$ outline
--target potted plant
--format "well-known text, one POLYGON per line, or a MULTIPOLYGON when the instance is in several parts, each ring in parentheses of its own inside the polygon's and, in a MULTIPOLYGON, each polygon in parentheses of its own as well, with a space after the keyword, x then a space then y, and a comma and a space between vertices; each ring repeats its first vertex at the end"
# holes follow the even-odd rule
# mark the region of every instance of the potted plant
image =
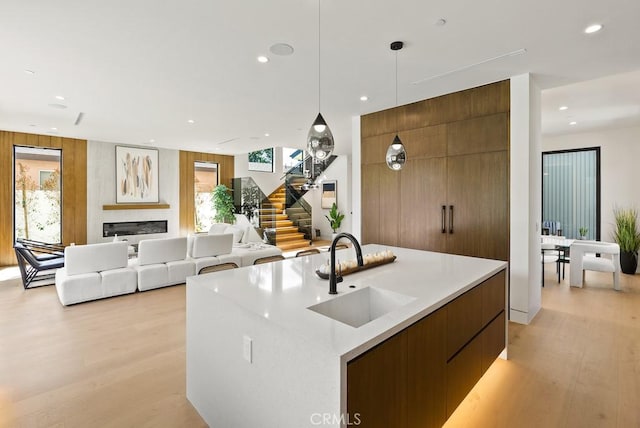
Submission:
POLYGON ((589 229, 583 226, 579 228, 579 235, 581 240, 585 240, 587 236, 589 229))
POLYGON ((216 212, 214 218, 215 221, 221 223, 228 223, 233 224, 235 221, 235 208, 233 199, 230 194, 230 190, 224 185, 217 185, 212 192, 213 205, 216 212))
POLYGON ((325 215, 325 216, 330 223, 330 227, 332 228, 334 236, 341 225, 342 220, 344 219, 345 215, 338 211, 336 203, 334 202, 329 212, 329 216, 325 215))
POLYGON ((613 235, 614 240, 620 247, 620 263, 622 272, 628 274, 635 274, 638 262, 638 251, 640 248, 640 234, 637 229, 637 210, 633 209, 614 209, 615 227, 613 235))

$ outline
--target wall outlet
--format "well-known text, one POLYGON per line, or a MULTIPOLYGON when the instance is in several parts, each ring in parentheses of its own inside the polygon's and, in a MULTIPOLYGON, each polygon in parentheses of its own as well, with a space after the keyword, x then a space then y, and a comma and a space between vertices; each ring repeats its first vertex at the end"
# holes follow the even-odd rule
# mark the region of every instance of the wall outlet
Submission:
POLYGON ((247 362, 252 363, 252 339, 249 337, 245 335, 244 337, 243 335, 243 357, 247 362))

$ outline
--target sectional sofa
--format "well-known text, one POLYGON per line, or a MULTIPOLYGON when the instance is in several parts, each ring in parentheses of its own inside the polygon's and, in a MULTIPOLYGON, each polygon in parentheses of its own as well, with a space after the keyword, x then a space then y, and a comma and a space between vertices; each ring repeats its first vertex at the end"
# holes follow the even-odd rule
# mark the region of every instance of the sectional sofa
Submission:
POLYGON ((233 262, 240 267, 252 265, 256 259, 283 253, 277 247, 261 243, 253 238, 253 242, 241 242, 250 240, 249 229, 243 226, 218 225, 208 233, 192 235, 186 237, 143 240, 139 242, 137 258, 128 258, 128 242, 116 242, 65 247, 65 267, 56 271, 55 285, 61 304, 67 305, 119 295, 185 283, 188 276, 196 275, 202 268, 228 262, 233 262))

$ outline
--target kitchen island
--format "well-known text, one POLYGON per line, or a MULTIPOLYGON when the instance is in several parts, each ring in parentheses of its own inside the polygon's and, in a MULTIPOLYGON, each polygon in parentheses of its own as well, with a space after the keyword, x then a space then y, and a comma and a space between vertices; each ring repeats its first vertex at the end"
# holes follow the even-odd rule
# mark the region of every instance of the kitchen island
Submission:
MULTIPOLYGON (((362 246, 363 254, 391 251, 398 257, 395 262, 346 276, 338 286, 338 295, 328 295, 328 281, 319 278, 314 271, 328 260, 328 253, 187 278, 187 397, 210 427, 395 426, 441 425, 500 352, 506 357, 506 262, 375 245, 362 246)), ((344 261, 356 258, 352 248, 337 251, 336 258, 344 261)))

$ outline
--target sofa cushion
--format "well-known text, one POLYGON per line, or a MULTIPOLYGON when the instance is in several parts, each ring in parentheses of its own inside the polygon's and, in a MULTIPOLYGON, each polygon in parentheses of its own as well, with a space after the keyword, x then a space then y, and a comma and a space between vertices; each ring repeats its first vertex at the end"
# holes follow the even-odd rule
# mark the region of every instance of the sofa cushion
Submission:
POLYGON ((119 269, 116 269, 100 272, 102 292, 102 297, 108 297, 136 292, 137 286, 137 272, 131 268, 123 268, 119 269))
POLYGON ((223 233, 225 234, 205 235, 198 235, 193 237, 193 246, 191 254, 191 257, 196 258, 218 256, 218 255, 231 253, 233 245, 234 234, 230 233, 223 233))
POLYGON ((224 223, 214 223, 210 228, 208 232, 210 234, 219 234, 224 233, 226 228, 230 226, 230 224, 224 223))
POLYGON ((73 304, 102 298, 101 276, 97 272, 69 275, 66 268, 56 270, 55 281, 56 290, 60 301, 64 306, 73 304))
POLYGON ((87 273, 96 272, 126 267, 128 260, 128 242, 111 242, 106 243, 83 245, 69 246, 65 248, 65 266, 67 275, 75 275, 87 273))
POLYGON ((182 284, 186 283, 186 277, 195 275, 195 263, 191 260, 182 260, 180 261, 174 261, 166 263, 168 270, 168 280, 169 284, 182 284))
POLYGON ((137 284, 138 290, 143 291, 163 287, 169 285, 169 278, 168 269, 167 264, 161 263, 159 264, 141 266, 135 266, 138 277, 137 284))
POLYGON ((139 266, 161 263, 165 263, 170 261, 183 260, 186 258, 187 250, 187 237, 180 237, 178 238, 154 239, 140 241, 138 249, 138 260, 139 266))
POLYGON ((233 234, 233 242, 235 243, 239 243, 241 242, 244 235, 245 229, 245 228, 235 225, 231 225, 226 228, 224 233, 226 234, 230 233, 233 234))

